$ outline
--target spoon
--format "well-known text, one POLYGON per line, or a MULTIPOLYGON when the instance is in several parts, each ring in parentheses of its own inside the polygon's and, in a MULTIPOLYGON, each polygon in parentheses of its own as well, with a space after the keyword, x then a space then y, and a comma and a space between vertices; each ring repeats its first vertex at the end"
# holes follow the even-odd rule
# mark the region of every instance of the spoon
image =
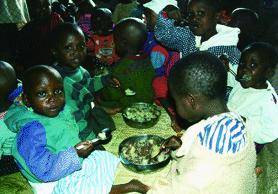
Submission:
MULTIPOLYGON (((98 132, 97 138, 90 140, 88 140, 88 142, 95 145, 96 144, 99 142, 107 140, 111 135, 111 130, 108 128, 103 129, 99 134, 98 132)), ((85 145, 80 145, 75 148, 79 150, 84 148, 88 146, 85 145)))
POLYGON ((121 92, 127 96, 132 96, 136 95, 136 92, 130 89, 131 88, 124 89, 121 85, 117 87, 121 92))

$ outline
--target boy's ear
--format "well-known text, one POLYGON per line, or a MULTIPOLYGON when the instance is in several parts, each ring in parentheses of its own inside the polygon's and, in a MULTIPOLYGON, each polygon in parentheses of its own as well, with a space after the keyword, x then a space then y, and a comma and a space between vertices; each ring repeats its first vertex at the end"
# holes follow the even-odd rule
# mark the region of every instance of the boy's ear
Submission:
POLYGON ((188 94, 185 99, 187 101, 187 105, 188 103, 192 108, 194 111, 197 107, 196 104, 196 100, 194 96, 190 94, 188 94))
POLYGON ((57 53, 55 49, 52 49, 50 50, 52 55, 55 56, 56 56, 57 53))
POLYGON ((215 19, 217 22, 218 23, 220 19, 221 13, 219 12, 217 12, 215 16, 215 19))
POLYGON ((273 68, 268 68, 265 73, 265 77, 268 79, 269 79, 273 77, 275 73, 275 69, 273 68))

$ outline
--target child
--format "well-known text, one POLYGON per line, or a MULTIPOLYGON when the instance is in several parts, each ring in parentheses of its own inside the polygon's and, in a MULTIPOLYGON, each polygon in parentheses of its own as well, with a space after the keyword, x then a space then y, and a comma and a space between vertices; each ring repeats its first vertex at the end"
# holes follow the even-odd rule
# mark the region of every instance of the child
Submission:
POLYGON ((139 4, 138 3, 136 0, 120 0, 117 2, 119 2, 116 6, 112 16, 113 23, 116 24, 121 20, 125 18, 127 18, 131 16, 133 10, 136 9, 139 4))
POLYGON ((100 104, 107 107, 123 108, 129 106, 133 103, 138 102, 142 102, 153 103, 153 93, 151 85, 152 80, 154 76, 154 70, 152 67, 150 59, 146 54, 142 53, 143 46, 146 40, 147 33, 145 24, 140 20, 136 18, 128 18, 123 20, 116 25, 113 33, 115 45, 116 53, 121 59, 111 68, 111 72, 112 76, 117 78, 121 84, 121 87, 117 88, 107 87, 101 91, 101 100, 100 104), (128 89, 132 91, 133 95, 126 96, 126 92, 128 89))
POLYGON ((76 16, 76 20, 78 25, 79 25, 83 32, 86 37, 88 38, 92 35, 91 28, 92 28, 91 24, 92 14, 96 6, 96 4, 91 0, 73 0, 73 1, 78 8, 78 10, 76 16))
MULTIPOLYGON (((231 68, 236 69, 240 56, 240 52, 237 48, 239 29, 217 24, 218 16, 220 7, 220 3, 216 0, 190 0, 188 4, 187 19, 189 25, 184 27, 175 26, 173 18, 175 17, 177 8, 173 6, 168 6, 159 14, 155 30, 155 35, 158 41, 172 49, 182 52, 182 58, 193 52, 199 50, 203 51, 207 50, 217 56, 224 54, 227 54, 231 63, 231 68)), ((228 74, 228 84, 232 86, 235 78, 228 74)))
POLYGON ((227 75, 226 71, 222 63, 217 57, 210 53, 203 51, 190 54, 175 64, 171 71, 169 78, 169 86, 170 92, 176 103, 178 114, 184 118, 192 122, 199 122, 192 126, 182 135, 181 139, 175 136, 171 137, 165 142, 163 147, 175 150, 174 157, 176 157, 166 178, 162 177, 158 179, 148 192, 161 194, 172 193, 180 194, 207 193, 256 193, 256 187, 255 167, 256 159, 255 148, 249 131, 249 127, 238 114, 229 111, 227 107, 224 99, 226 91, 227 75), (228 179, 222 178, 228 176, 228 179))
POLYGON ((21 100, 20 97, 22 90, 21 84, 18 85, 17 81, 16 74, 12 66, 6 62, 0 61, 0 97, 1 95, 0 102, 0 160, 0 176, 12 173, 18 171, 17 165, 14 163, 14 159, 11 155, 11 151, 12 145, 15 139, 16 133, 11 132, 7 127, 4 122, 7 112, 8 108, 10 107, 13 102, 17 103, 21 100))
POLYGON ((166 0, 160 1, 162 0, 153 0, 144 4, 144 14, 146 18, 146 21, 149 32, 148 33, 148 38, 145 45, 145 51, 150 54, 151 59, 153 67, 155 70, 156 76, 153 80, 152 84, 155 96, 156 103, 162 106, 168 113, 171 119, 171 125, 174 130, 178 132, 182 129, 178 124, 175 111, 169 99, 168 93, 167 78, 169 74, 170 70, 175 63, 180 58, 180 54, 176 51, 170 50, 164 47, 155 39, 154 34, 154 27, 156 23, 158 13, 165 7, 169 5, 177 6, 177 2, 173 0, 172 1, 166 0))
POLYGON ((17 42, 18 48, 18 63, 23 65, 25 70, 29 67, 37 64, 48 63, 51 61, 51 55, 49 51, 48 37, 49 33, 54 27, 63 22, 62 18, 58 14, 51 11, 51 6, 49 0, 35 0, 37 1, 28 0, 27 2, 31 20, 29 23, 27 23, 19 33, 19 37, 17 38, 18 44, 17 42))
POLYGON ((253 123, 252 133, 254 140, 257 144, 265 144, 273 141, 278 138, 278 132, 277 128, 278 122, 277 118, 278 112, 278 97, 275 91, 267 79, 271 77, 278 62, 278 57, 276 51, 270 44, 264 43, 253 43, 244 49, 242 53, 237 73, 237 79, 239 82, 231 91, 228 102, 228 108, 237 112, 242 116, 249 120, 253 123))
MULTIPOLYGON (((66 102, 70 106, 73 111, 73 114, 80 128, 80 138, 83 139, 94 138, 96 131, 92 131, 92 129, 97 130, 101 130, 107 127, 114 129, 114 124, 111 118, 103 112, 102 117, 92 119, 93 115, 91 109, 93 108, 92 103, 94 99, 94 93, 102 88, 106 85, 113 83, 109 75, 103 76, 91 77, 87 70, 82 67, 86 53, 85 39, 82 30, 76 25, 68 23, 64 23, 56 27, 52 32, 51 40, 52 44, 52 53, 56 61, 53 67, 58 70, 64 79, 64 83, 66 102), (104 124, 107 126, 95 126, 96 122, 96 119, 105 119, 104 124)), ((94 108, 93 111, 100 110, 98 108, 94 108)))
POLYGON ((75 4, 69 2, 69 0, 59 0, 57 1, 56 1, 51 4, 53 12, 55 12, 59 14, 63 19, 66 22, 74 23, 75 21, 75 17, 77 10, 77 6, 76 8, 75 4))
POLYGON ((53 194, 64 193, 109 193, 112 187, 115 171, 120 160, 108 152, 100 151, 94 151, 94 146, 87 141, 82 142, 78 136, 79 129, 69 110, 69 107, 65 103, 63 85, 63 80, 59 73, 53 68, 46 66, 37 66, 28 70, 24 76, 23 84, 24 90, 23 94, 24 104, 12 105, 5 120, 8 127, 13 131, 18 131, 12 152, 19 166, 22 173, 27 179, 31 185, 35 193, 53 194), (81 145, 87 146, 81 150, 76 148, 81 145))
POLYGON ((237 47, 242 51, 245 47, 251 43, 255 42, 258 38, 258 26, 259 18, 258 14, 254 11, 250 9, 246 8, 237 8, 232 12, 231 17, 231 21, 229 22, 229 26, 234 27, 236 27, 240 29, 239 40, 237 47))
POLYGON ((118 58, 115 53, 113 35, 113 29, 112 14, 110 10, 106 8, 97 8, 92 14, 92 18, 91 22, 93 34, 92 35, 87 43, 87 45, 89 52, 103 63, 106 64, 111 65, 115 63, 118 58))

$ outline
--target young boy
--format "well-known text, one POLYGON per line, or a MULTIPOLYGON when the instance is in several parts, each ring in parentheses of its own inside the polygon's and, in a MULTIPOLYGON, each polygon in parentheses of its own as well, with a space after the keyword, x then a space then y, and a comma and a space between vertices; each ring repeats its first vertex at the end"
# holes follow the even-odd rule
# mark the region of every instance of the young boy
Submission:
POLYGON ((265 144, 273 141, 278 138, 278 131, 277 129, 278 121, 277 117, 278 113, 278 97, 275 91, 271 85, 267 80, 271 77, 278 62, 278 57, 276 51, 270 44, 264 43, 253 43, 244 49, 241 56, 237 74, 237 79, 239 82, 232 90, 229 97, 228 104, 229 108, 237 112, 242 116, 249 120, 254 125, 251 131, 255 142, 258 144, 265 144))
POLYGON ((18 169, 11 154, 12 145, 15 139, 16 133, 11 132, 7 127, 4 122, 8 109, 14 101, 16 103, 21 100, 20 98, 22 91, 22 87, 20 83, 18 85, 15 71, 11 65, 5 62, 0 61, 0 97, 1 95, 0 102, 0 176, 16 172, 18 169))
POLYGON ((117 78, 121 84, 121 88, 117 88, 107 87, 101 91, 101 102, 100 102, 103 106, 112 107, 123 108, 128 106, 136 102, 142 102, 153 103, 153 93, 151 84, 154 76, 154 70, 151 64, 150 58, 142 52, 143 47, 146 40, 147 33, 145 24, 140 20, 136 18, 128 18, 121 21, 115 26, 114 33, 114 38, 116 54, 121 58, 111 69, 112 76, 117 78), (126 90, 131 90, 133 95, 126 95, 126 90))
POLYGON ((99 76, 91 77, 88 71, 81 66, 83 64, 86 53, 85 39, 82 30, 76 25, 68 23, 65 23, 58 26, 52 32, 51 40, 52 44, 52 53, 56 61, 53 67, 58 70, 64 79, 64 83, 66 102, 71 108, 74 116, 79 126, 81 139, 93 138, 98 131, 108 127, 114 130, 114 124, 111 118, 107 114, 97 107, 93 108, 92 103, 94 99, 94 93, 104 87, 104 85, 114 84, 109 74, 101 77, 99 76), (96 126, 96 119, 104 119, 105 126, 96 126), (98 110, 98 113, 102 114, 102 117, 94 118, 93 112, 98 110), (93 128, 96 131, 92 131, 93 128))
MULTIPOLYGON (((87 141, 82 142, 78 136, 79 129, 68 107, 65 103, 63 84, 63 80, 59 73, 53 68, 46 66, 37 66, 28 70, 24 76, 23 85, 24 89, 23 96, 24 104, 15 104, 11 106, 5 120, 5 122, 11 131, 18 131, 13 148, 12 153, 20 167, 21 172, 27 179, 31 185, 35 193, 53 194, 80 193, 109 193, 111 189, 118 189, 119 185, 112 187, 115 170, 120 160, 108 152, 100 151, 94 151, 94 146, 87 141), (86 148, 78 149, 76 148, 82 144, 86 148)), ((127 183, 122 186, 127 186, 132 183, 127 183)))
MULTIPOLYGON (((240 52, 237 48, 238 40, 238 36, 241 31, 237 28, 233 28, 217 24, 219 14, 220 4, 217 0, 190 0, 188 4, 187 19, 189 25, 184 27, 174 26, 175 20, 173 20, 177 14, 177 8, 173 6, 168 6, 159 14, 156 25, 155 31, 155 35, 158 41, 170 48, 178 51, 182 53, 182 57, 184 57, 191 53, 199 50, 202 51, 207 51, 212 53, 217 56, 224 54, 227 55, 231 64, 230 68, 235 70, 240 57, 240 52)), ((233 87, 234 81, 234 77, 228 73, 228 84, 233 87)))
POLYGON ((164 177, 158 178, 155 184, 150 186, 148 193, 157 193, 161 194, 172 193, 180 194, 207 193, 256 193, 256 187, 255 167, 256 161, 255 147, 249 132, 249 127, 238 114, 229 111, 227 107, 224 99, 226 92, 227 73, 221 62, 217 57, 210 53, 202 51, 190 54, 175 64, 171 71, 169 78, 169 84, 170 92, 176 103, 178 114, 189 121, 198 122, 186 130, 181 139, 175 136, 171 137, 165 142, 163 147, 172 149, 177 151, 173 154, 177 160, 173 162, 170 172, 164 177), (228 176, 228 179, 222 178, 228 176))
POLYGON ((92 55, 98 59, 103 63, 109 65, 111 65, 115 63, 118 58, 115 53, 113 35, 113 29, 112 14, 110 10, 106 8, 96 8, 92 14, 91 24, 92 26, 92 36, 90 36, 88 43, 87 41, 87 46, 90 53, 92 55))

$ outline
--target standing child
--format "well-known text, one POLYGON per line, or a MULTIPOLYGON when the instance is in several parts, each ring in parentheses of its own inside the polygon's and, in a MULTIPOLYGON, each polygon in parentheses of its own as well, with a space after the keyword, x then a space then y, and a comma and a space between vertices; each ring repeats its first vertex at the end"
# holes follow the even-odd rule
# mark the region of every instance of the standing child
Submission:
MULTIPOLYGON (((220 3, 216 0, 190 0, 188 3, 188 7, 187 16, 188 26, 183 27, 175 26, 175 19, 177 7, 171 6, 167 6, 159 15, 155 30, 155 35, 158 41, 167 46, 182 53, 182 57, 184 57, 191 53, 199 50, 202 51, 207 51, 212 53, 217 56, 224 54, 228 55, 229 60, 231 63, 231 69, 236 69, 240 56, 240 51, 237 49, 239 29, 217 24, 219 15, 220 3)), ((233 86, 234 82, 234 77, 228 73, 228 84, 233 86)))
MULTIPOLYGON (((23 175, 27 178, 33 189, 34 193, 53 194, 94 193, 106 194, 116 188, 112 187, 115 171, 120 160, 108 152, 102 151, 94 151, 94 146, 87 141, 82 142, 78 136, 79 129, 68 107, 65 103, 63 85, 63 80, 59 73, 53 68, 46 66, 37 66, 28 70, 24 76, 23 84, 24 90, 23 94, 24 104, 13 104, 10 108, 5 121, 10 130, 18 132, 13 148, 12 152, 18 164, 23 175), (78 149, 76 148, 82 144, 86 148, 78 149)), ((130 183, 115 187, 128 186, 130 183)))
POLYGON ((277 117, 278 113, 278 96, 271 84, 267 81, 273 74, 278 61, 278 57, 276 51, 270 44, 264 43, 253 43, 244 49, 241 56, 237 74, 237 79, 239 82, 232 90, 229 97, 228 104, 229 108, 237 112, 253 123, 252 133, 254 140, 257 144, 265 144, 273 141, 278 138, 278 129, 277 131, 278 121, 277 117))
POLYGON ((92 26, 92 35, 87 43, 87 46, 90 53, 88 53, 92 55, 102 62, 102 63, 110 65, 114 64, 118 58, 115 53, 113 35, 113 29, 112 14, 110 10, 106 8, 96 8, 92 14, 91 24, 92 26))
POLYGON ((16 103, 21 100, 22 87, 21 84, 18 84, 15 72, 12 66, 6 62, 0 61, 0 97, 1 95, 0 102, 0 176, 12 173, 18 171, 17 165, 14 163, 14 159, 11 155, 11 151, 13 143, 15 139, 16 133, 11 132, 7 127, 4 122, 8 109, 14 101, 16 103))
MULTIPOLYGON (((90 76, 89 72, 82 67, 86 53, 85 39, 82 31, 76 24, 65 23, 58 26, 52 32, 51 43, 52 41, 52 53, 56 61, 56 63, 52 66, 59 71, 64 80, 65 95, 67 104, 70 105, 74 116, 80 128, 80 139, 93 138, 97 131, 92 131, 92 129, 96 130, 100 130, 107 127, 114 128, 113 120, 103 112, 102 116, 94 119, 92 119, 92 103, 94 99, 94 93, 112 82, 109 75, 92 77, 90 76), (96 119, 106 119, 103 123, 107 126, 95 126, 96 122, 96 119)), ((99 110, 101 112, 103 111, 95 107, 93 111, 99 110)))
POLYGON ((119 22, 115 27, 113 35, 114 35, 115 46, 116 52, 120 58, 120 59, 115 65, 111 67, 111 72, 112 76, 117 78, 121 84, 121 88, 116 88, 108 87, 101 91, 101 101, 100 103, 104 106, 111 107, 124 108, 136 102, 142 102, 153 103, 153 93, 151 84, 154 76, 154 70, 151 64, 150 58, 142 51, 147 35, 146 27, 144 23, 139 19, 135 18, 128 18, 119 22))
POLYGON ((147 193, 153 193, 166 194, 170 193, 183 194, 206 193, 230 193, 234 194, 241 193, 252 194, 256 192, 256 182, 255 169, 256 160, 255 147, 249 132, 249 127, 237 113, 229 111, 224 99, 226 93, 227 73, 222 63, 217 57, 210 53, 202 51, 190 54, 175 64, 171 71, 169 78, 169 84, 170 92, 175 101, 178 114, 189 121, 197 123, 187 129, 180 139, 175 136, 168 139, 162 147, 168 148, 177 151, 173 154, 176 159, 172 164, 170 171, 166 177, 158 178, 147 193), (228 179, 222 178, 228 176, 228 179))

